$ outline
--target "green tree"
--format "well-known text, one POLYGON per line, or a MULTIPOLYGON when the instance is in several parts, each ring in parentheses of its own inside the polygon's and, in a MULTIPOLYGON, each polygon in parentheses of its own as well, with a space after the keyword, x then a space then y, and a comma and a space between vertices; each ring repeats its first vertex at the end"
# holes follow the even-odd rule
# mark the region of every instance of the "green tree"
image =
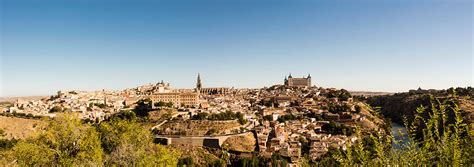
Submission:
POLYGON ((19 140, 17 139, 6 139, 0 138, 0 150, 7 150, 11 148, 16 145, 19 140))
POLYGON ((98 126, 98 130, 100 133, 102 141, 102 145, 106 153, 110 154, 106 161, 106 165, 130 166, 128 165, 137 166, 143 166, 150 165, 154 166, 159 165, 167 165, 176 166, 178 162, 178 152, 172 149, 170 149, 152 142, 153 137, 150 131, 144 128, 134 119, 122 119, 119 117, 115 117, 107 122, 103 122, 98 126))
POLYGON ((31 141, 31 143, 26 141, 22 141, 13 147, 13 148, 9 156, 12 156, 14 162, 16 160, 17 163, 22 166, 51 166, 55 164, 53 158, 56 156, 54 150, 44 143, 36 143, 35 141, 31 141))
POLYGON ((63 110, 63 108, 59 106, 54 106, 54 107, 50 109, 50 113, 55 113, 64 111, 63 110))
POLYGON ((102 159, 104 155, 100 143, 99 135, 91 125, 81 123, 76 114, 58 114, 53 120, 48 123, 43 132, 36 136, 20 142, 13 147, 9 155, 11 155, 13 160, 14 158, 20 166, 32 166, 30 165, 47 166, 55 165, 64 166, 74 166, 81 165, 96 166, 102 164, 102 159))
POLYGON ((343 166, 409 166, 421 164, 429 166, 469 166, 474 164, 474 146, 473 142, 474 136, 473 131, 468 128, 472 128, 472 122, 469 126, 467 121, 463 119, 464 112, 456 103, 451 100, 447 100, 441 103, 439 100, 432 100, 431 107, 420 106, 415 113, 415 119, 410 123, 405 123, 409 133, 405 135, 408 137, 408 141, 403 142, 390 136, 386 137, 383 135, 370 135, 359 140, 351 146, 347 145, 348 149, 344 151, 339 150, 331 154, 330 159, 323 162, 333 161, 343 166))
POLYGON ((173 105, 173 102, 170 102, 166 103, 166 106, 170 108, 173 107, 174 103, 173 105))
POLYGON ((217 130, 213 128, 213 129, 208 130, 206 134, 207 135, 212 135, 218 133, 218 130, 217 130))
POLYGON ((192 167, 194 164, 193 158, 191 157, 187 157, 179 159, 178 166, 183 167, 192 167))
POLYGON ((147 99, 149 98, 145 99, 142 99, 136 102, 137 105, 136 106, 133 110, 137 116, 145 117, 148 116, 148 112, 152 109, 152 104, 153 106, 151 99, 147 99))
POLYGON ((204 112, 199 112, 201 113, 197 113, 197 114, 193 116, 193 119, 198 120, 202 120, 207 119, 207 118, 209 114, 204 112))
POLYGON ((0 129, 0 137, 4 137, 5 135, 5 130, 1 128, 0 129))
POLYGON ((267 115, 263 117, 263 119, 269 121, 273 121, 273 116, 271 115, 267 115))
POLYGON ((362 107, 359 105, 355 105, 355 111, 358 115, 362 110, 362 107))
POLYGON ((283 115, 278 118, 278 121, 281 122, 289 121, 297 119, 298 117, 292 114, 286 114, 288 115, 283 115))
POLYGON ((169 108, 173 107, 174 103, 173 105, 173 102, 166 102, 160 101, 158 102, 157 102, 153 105, 156 107, 169 107, 169 108))
POLYGON ((162 101, 158 101, 160 102, 157 102, 153 105, 156 107, 161 107, 166 106, 167 103, 162 101))
POLYGON ((244 114, 240 113, 242 112, 237 112, 236 115, 237 118, 239 123, 242 125, 246 124, 248 122, 247 119, 244 118, 244 114))

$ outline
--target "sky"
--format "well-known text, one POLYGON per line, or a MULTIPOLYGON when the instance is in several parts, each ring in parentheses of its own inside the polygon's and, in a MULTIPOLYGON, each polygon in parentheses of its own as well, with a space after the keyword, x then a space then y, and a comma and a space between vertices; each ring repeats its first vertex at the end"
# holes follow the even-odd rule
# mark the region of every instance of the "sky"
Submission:
POLYGON ((445 89, 451 87, 465 87, 473 85, 473 2, 468 0, 360 0, 209 0, 74 0, 0 0, 1 27, 0 42, 0 96, 17 96, 50 95, 59 90, 119 90, 164 80, 176 88, 195 88, 197 73, 201 74, 204 87, 217 87, 256 88, 283 83, 284 77, 290 73, 295 77, 310 75, 315 86, 342 88, 358 91, 373 91, 400 92, 418 88, 445 89))

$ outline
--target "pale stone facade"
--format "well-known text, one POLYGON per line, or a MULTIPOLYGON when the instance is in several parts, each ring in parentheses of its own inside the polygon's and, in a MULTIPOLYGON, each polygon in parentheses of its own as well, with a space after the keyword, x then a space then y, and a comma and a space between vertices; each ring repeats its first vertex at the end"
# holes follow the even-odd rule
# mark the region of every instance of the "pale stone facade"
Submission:
POLYGON ((199 104, 199 97, 197 93, 187 93, 173 92, 171 93, 158 93, 148 96, 154 103, 162 101, 163 102, 172 102, 174 106, 198 106, 199 104))
POLYGON ((284 84, 287 86, 294 87, 311 87, 311 75, 310 77, 309 73, 307 77, 297 78, 293 78, 291 74, 290 74, 287 79, 285 76, 284 84))
POLYGON ((153 93, 152 93, 144 98, 150 98, 154 103, 162 101, 163 102, 168 102, 166 103, 172 102, 174 106, 199 106, 199 94, 195 92, 184 92, 173 89, 170 87, 169 83, 164 84, 163 82, 158 84, 153 88, 153 93))

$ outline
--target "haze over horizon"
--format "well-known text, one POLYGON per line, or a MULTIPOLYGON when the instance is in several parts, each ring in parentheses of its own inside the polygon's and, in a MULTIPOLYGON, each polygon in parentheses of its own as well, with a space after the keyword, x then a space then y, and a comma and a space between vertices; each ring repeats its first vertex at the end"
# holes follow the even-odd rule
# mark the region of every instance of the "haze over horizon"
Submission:
POLYGON ((0 4, 1 8, 0 51, 0 97, 13 96, 50 95, 59 90, 100 90, 105 89, 118 90, 161 81, 169 82, 174 88, 194 88, 197 74, 201 73, 204 87, 223 87, 254 88, 282 84, 284 77, 290 73, 295 77, 305 76, 311 73, 313 85, 340 88, 356 91, 402 92, 420 87, 427 89, 445 89, 451 87, 473 86, 474 62, 472 54, 473 36, 472 1, 465 0, 443 1, 410 1, 406 0, 388 1, 309 1, 305 0, 287 1, 246 1, 220 1, 214 0, 194 1, 140 0, 134 1, 84 0, 69 2, 58 0, 2 0, 0 4))

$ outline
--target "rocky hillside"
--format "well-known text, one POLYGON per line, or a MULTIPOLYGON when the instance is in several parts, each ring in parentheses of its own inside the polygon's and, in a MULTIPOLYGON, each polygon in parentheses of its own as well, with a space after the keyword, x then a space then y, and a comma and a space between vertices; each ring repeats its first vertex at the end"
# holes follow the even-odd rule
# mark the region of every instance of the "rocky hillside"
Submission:
POLYGON ((251 152, 255 151, 256 144, 256 140, 253 134, 249 134, 245 136, 234 136, 230 137, 223 143, 222 147, 227 150, 235 151, 240 152, 251 152))
POLYGON ((465 114, 464 117, 468 122, 472 122, 474 119, 474 89, 470 87, 468 88, 458 88, 454 89, 452 88, 445 90, 411 90, 410 92, 393 94, 393 95, 376 96, 367 98, 366 102, 373 107, 381 107, 381 112, 385 117, 390 119, 400 124, 403 124, 403 116, 407 116, 408 121, 412 120, 417 107, 422 106, 431 106, 432 99, 438 99, 441 101, 448 99, 454 100, 461 108, 465 114))

